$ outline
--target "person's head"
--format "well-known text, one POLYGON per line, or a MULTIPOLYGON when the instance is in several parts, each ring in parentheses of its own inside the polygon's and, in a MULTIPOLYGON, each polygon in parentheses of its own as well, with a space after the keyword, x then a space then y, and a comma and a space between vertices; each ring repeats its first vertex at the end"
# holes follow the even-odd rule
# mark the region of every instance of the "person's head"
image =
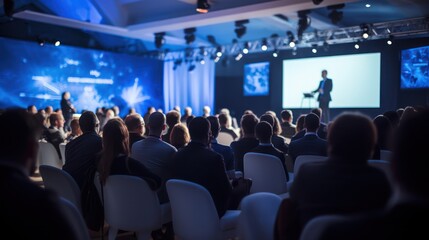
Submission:
POLYGON ((376 141, 376 129, 370 118, 360 113, 344 112, 337 117, 332 123, 328 132, 328 153, 330 157, 339 158, 345 162, 364 163, 372 156, 376 141))
POLYGON ((249 136, 254 136, 256 124, 260 121, 259 120, 254 114, 244 114, 241 119, 240 124, 243 134, 249 136))
POLYGON ((208 106, 204 106, 203 109, 203 116, 207 116, 206 117, 210 115, 211 111, 211 108, 208 106))
POLYGON ((38 110, 36 106, 34 105, 30 105, 27 107, 27 111, 32 114, 37 114, 38 110))
POLYGON ((155 107, 151 106, 150 105, 147 109, 147 113, 150 114, 151 114, 156 111, 155 107))
POLYGON ((174 106, 173 110, 174 110, 180 113, 181 111, 181 110, 180 106, 176 105, 177 106, 174 106))
POLYGON ((373 122, 376 128, 377 134, 377 142, 380 148, 383 149, 388 149, 389 143, 391 137, 392 131, 392 127, 390 122, 388 118, 383 115, 377 115, 373 120, 373 122))
POLYGON ((319 118, 316 114, 312 113, 310 113, 306 115, 304 119, 304 128, 305 128, 307 132, 316 132, 319 127, 320 123, 320 119, 319 118))
POLYGON ((397 112, 393 110, 389 110, 389 111, 384 112, 383 115, 388 118, 391 123, 393 128, 395 129, 398 126, 400 118, 397 112))
POLYGON ((103 147, 102 153, 99 165, 100 179, 104 182, 110 174, 110 169, 113 161, 119 154, 123 154, 129 156, 130 152, 129 145, 129 133, 122 119, 118 118, 112 118, 106 122, 103 128, 103 135, 102 139, 103 147))
POLYGON ((38 151, 38 144, 37 140, 39 139, 41 132, 40 124, 37 123, 35 116, 29 113, 24 109, 8 109, 0 114, 0 130, 1 134, 0 141, 0 161, 2 161, 21 166, 26 170, 29 175, 33 174, 36 168, 37 155, 38 151))
POLYGON ((321 74, 322 78, 325 78, 323 79, 327 78, 327 74, 328 74, 327 70, 322 70, 321 74))
POLYGON ((170 110, 166 115, 166 123, 170 129, 171 128, 176 124, 181 122, 180 121, 181 116, 180 112, 179 112, 175 110, 170 110))
POLYGON ((297 132, 298 132, 304 129, 304 122, 306 114, 301 114, 298 118, 296 122, 296 128, 297 132))
POLYGON ((417 113, 417 112, 414 107, 410 106, 406 106, 408 107, 405 107, 404 111, 400 118, 399 123, 401 123, 406 119, 411 117, 417 113))
POLYGON ((230 115, 230 110, 227 108, 222 108, 219 112, 220 114, 223 113, 227 115, 230 115))
POLYGON ((273 130, 271 125, 267 122, 262 120, 256 125, 255 130, 255 134, 256 138, 261 142, 259 143, 271 143, 271 138, 273 134, 273 130))
POLYGON ((195 115, 191 115, 187 117, 189 118, 186 119, 186 125, 189 129, 189 125, 191 121, 195 118, 195 115))
POLYGON ((135 108, 134 107, 130 107, 132 108, 129 108, 128 113, 128 115, 131 114, 137 113, 135 108))
POLYGON ((185 107, 184 111, 184 115, 188 116, 192 115, 192 108, 188 106, 189 107, 185 107))
POLYGON ((66 91, 67 92, 63 92, 62 95, 62 99, 69 100, 70 98, 70 92, 66 91))
POLYGON ((322 117, 322 113, 323 113, 321 108, 314 108, 312 109, 311 109, 310 113, 312 113, 316 114, 319 118, 320 120, 322 117))
POLYGON ((105 118, 108 120, 109 119, 111 119, 115 117, 115 111, 114 113, 113 109, 107 109, 105 114, 105 118))
POLYGON ((208 144, 210 141, 211 132, 210 127, 210 122, 204 117, 196 117, 190 122, 189 127, 189 131, 191 138, 192 141, 201 142, 204 144, 208 144))
POLYGON ((184 124, 180 123, 177 123, 177 124, 173 126, 170 136, 170 144, 176 147, 176 148, 180 148, 186 146, 190 141, 190 136, 188 128, 184 124))
POLYGON ((126 116, 125 121, 125 125, 126 125, 129 132, 130 133, 137 133, 142 136, 143 136, 145 131, 145 126, 144 128, 145 123, 144 120, 140 114, 136 113, 132 114, 130 114, 126 116))
POLYGON ((273 127, 274 123, 274 117, 271 115, 266 113, 262 115, 261 115, 259 119, 259 121, 264 121, 268 123, 273 127))
POLYGON ((427 185, 429 181, 429 151, 427 151, 429 144, 429 139, 426 137, 429 136, 429 110, 424 110, 406 119, 400 124, 394 137, 392 163, 392 167, 393 175, 401 188, 402 189, 409 193, 425 198, 427 203, 429 196, 429 189, 427 185))
POLYGON ((220 121, 218 117, 214 116, 210 116, 206 118, 209 120, 211 128, 211 133, 213 138, 216 139, 218 137, 220 130, 220 121))
POLYGON ((82 113, 83 114, 79 117, 79 121, 80 129, 81 129, 83 133, 94 132, 98 133, 99 129, 99 120, 97 116, 91 111, 86 111, 82 113))
POLYGON ((399 117, 400 119, 404 111, 404 108, 398 108, 396 111, 399 117))
POLYGON ((115 105, 115 106, 112 107, 112 109, 114 113, 115 116, 119 116, 120 112, 120 111, 119 107, 115 105))
POLYGON ((274 121, 272 126, 273 128, 273 135, 280 135, 282 131, 282 130, 279 119, 277 117, 276 113, 273 111, 267 111, 266 114, 268 114, 272 116, 273 117, 273 121, 274 121))
POLYGON ((46 106, 45 109, 45 113, 48 117, 53 111, 53 107, 51 106, 46 106))
POLYGON ((254 114, 252 110, 248 109, 244 111, 243 114, 243 115, 250 114, 254 114))
POLYGON ((226 127, 227 128, 231 127, 232 120, 230 115, 228 115, 224 113, 220 113, 218 116, 219 123, 222 127, 226 127))
POLYGON ((52 113, 49 117, 50 125, 57 128, 61 128, 64 127, 64 123, 65 121, 63 115, 58 113, 52 113))
POLYGON ((166 118, 164 114, 159 112, 154 112, 149 116, 149 120, 147 124, 149 129, 149 134, 156 136, 161 136, 162 132, 166 127, 166 118))
POLYGON ((75 118, 73 118, 70 123, 71 131, 72 134, 76 136, 80 136, 82 133, 81 128, 80 130, 79 119, 75 118))
POLYGON ((291 110, 282 110, 281 113, 281 118, 283 122, 287 122, 292 123, 293 119, 293 114, 291 110))

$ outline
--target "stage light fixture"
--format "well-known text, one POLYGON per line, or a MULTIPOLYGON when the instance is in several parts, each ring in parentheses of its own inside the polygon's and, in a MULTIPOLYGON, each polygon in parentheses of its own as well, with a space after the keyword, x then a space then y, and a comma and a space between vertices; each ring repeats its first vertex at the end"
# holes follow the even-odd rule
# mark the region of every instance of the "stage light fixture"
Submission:
POLYGON ((62 43, 58 40, 57 39, 54 43, 55 46, 60 46, 61 44, 62 43))
POLYGON ((316 54, 317 52, 317 44, 313 44, 312 47, 312 51, 311 49, 312 53, 316 54))
POLYGON ((318 5, 324 1, 322 0, 312 0, 312 2, 316 5, 318 5))
POLYGON ((359 49, 360 47, 359 43, 357 43, 354 45, 355 49, 359 49))
POLYGON ((216 50, 216 55, 217 57, 221 57, 222 55, 222 47, 220 46, 218 46, 216 50))
POLYGON ((197 4, 196 11, 200 13, 207 13, 209 10, 210 9, 210 5, 207 0, 197 0, 197 4))
POLYGON ((327 9, 332 11, 328 14, 328 16, 333 24, 337 24, 339 22, 343 19, 343 12, 338 10, 345 8, 345 4, 343 3, 344 4, 339 4, 328 6, 327 9))
POLYGON ((38 38, 37 41, 40 46, 44 46, 45 44, 45 40, 38 38))
POLYGON ((308 10, 304 10, 306 11, 299 11, 298 14, 299 19, 298 22, 298 39, 301 39, 304 32, 311 24, 311 18, 307 15, 311 12, 308 10))
POLYGON ((245 41, 242 52, 245 54, 248 54, 249 52, 249 44, 250 43, 246 42, 245 41))
POLYGON ((247 29, 245 25, 243 25, 249 23, 249 20, 246 19, 244 20, 235 21, 235 31, 237 38, 240 38, 246 33, 247 29))
POLYGON ((391 35, 389 35, 389 37, 386 42, 388 45, 392 45, 393 43, 393 36, 391 35))
POLYGON ((242 60, 240 59, 244 56, 240 53, 238 53, 235 57, 236 62, 237 61, 242 60))
POLYGON ((159 32, 161 33, 157 33, 153 34, 155 35, 155 44, 156 48, 160 48, 164 45, 165 41, 164 36, 165 36, 165 32, 159 32))
POLYGON ((277 58, 279 54, 279 50, 275 49, 272 54, 273 56, 273 57, 277 58))
POLYGON ((195 41, 195 36, 196 28, 187 28, 185 29, 184 30, 186 43, 189 44, 195 41))
POLYGON ((293 48, 294 46, 295 48, 295 39, 294 35, 291 31, 287 31, 286 33, 289 46, 293 48))
POLYGON ((262 41, 261 45, 261 49, 262 51, 266 51, 268 48, 267 43, 267 39, 264 38, 262 41))
POLYGON ((359 27, 361 27, 362 34, 362 38, 367 39, 369 38, 370 30, 370 28, 368 24, 363 24, 359 27))

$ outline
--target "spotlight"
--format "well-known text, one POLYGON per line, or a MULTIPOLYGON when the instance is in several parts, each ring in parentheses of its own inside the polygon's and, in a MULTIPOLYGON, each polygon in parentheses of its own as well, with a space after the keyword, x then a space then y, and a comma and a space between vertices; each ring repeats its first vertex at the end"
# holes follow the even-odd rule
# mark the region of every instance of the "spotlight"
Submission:
POLYGON ((235 31, 237 38, 241 38, 246 32, 247 28, 243 25, 249 23, 249 20, 239 20, 241 21, 236 21, 235 24, 235 31))
POLYGON ((191 62, 191 63, 188 68, 189 73, 190 72, 194 70, 195 70, 196 66, 196 65, 191 62))
POLYGON ((54 43, 55 46, 60 46, 61 42, 58 40, 57 39, 54 43))
POLYGON ((186 28, 188 29, 184 29, 186 43, 189 44, 195 41, 195 37, 194 33, 196 32, 196 28, 186 28))
POLYGON ((222 55, 222 50, 221 46, 218 46, 216 51, 216 55, 217 57, 221 57, 222 55))
POLYGON ((392 45, 393 43, 393 36, 391 35, 389 35, 389 37, 387 41, 388 46, 389 45, 392 45))
POLYGON ((200 64, 204 65, 205 64, 205 60, 203 59, 201 59, 200 62, 200 64))
POLYGON ((240 53, 238 53, 235 58, 236 61, 238 61, 244 56, 240 53))
POLYGON ((370 30, 370 28, 368 24, 362 24, 361 27, 362 34, 362 38, 367 39, 369 38, 370 30))
POLYGON ((293 48, 294 46, 295 48, 295 39, 294 35, 291 31, 287 31, 286 36, 287 34, 289 45, 289 46, 293 48))
POLYGON ((41 39, 37 39, 37 41, 40 46, 44 46, 45 42, 45 40, 41 39))
POLYGON ((245 44, 244 42, 244 46, 242 51, 244 54, 248 54, 249 50, 249 44, 247 41, 245 44))
POLYGON ((317 45, 315 44, 312 45, 312 51, 311 49, 312 53, 316 54, 317 52, 317 45))
POLYGON ((164 36, 165 34, 165 32, 161 32, 159 33, 155 33, 155 45, 157 49, 158 47, 158 49, 162 47, 162 46, 165 42, 164 36))
POLYGON ((263 39, 262 42, 261 49, 262 51, 266 51, 268 48, 267 44, 267 40, 265 39, 263 39))
POLYGON ((335 4, 337 5, 332 5, 327 7, 328 10, 332 10, 331 11, 328 15, 328 16, 333 24, 336 24, 342 20, 343 16, 343 12, 337 10, 343 9, 345 6, 345 4, 335 4))
POLYGON ((210 5, 207 0, 197 0, 197 4, 196 11, 200 13, 207 13, 209 10, 210 9, 210 5))
POLYGON ((276 49, 275 49, 272 54, 273 56, 273 57, 277 58, 279 53, 280 52, 276 49))
POLYGON ((299 19, 298 22, 298 39, 301 39, 304 32, 311 24, 311 18, 306 15, 310 13, 310 11, 308 10, 304 11, 299 11, 298 14, 299 19))
POLYGON ((361 46, 357 43, 354 45, 355 49, 359 49, 360 47, 361 46))
POLYGON ((322 0, 312 0, 315 5, 318 5, 324 1, 322 0))

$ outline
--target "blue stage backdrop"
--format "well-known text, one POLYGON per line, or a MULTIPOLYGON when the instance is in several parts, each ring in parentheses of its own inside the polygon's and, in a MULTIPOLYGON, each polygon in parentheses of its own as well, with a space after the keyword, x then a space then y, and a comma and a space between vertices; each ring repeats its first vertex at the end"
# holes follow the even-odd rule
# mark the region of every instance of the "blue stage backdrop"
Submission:
POLYGON ((71 94, 71 100, 78 112, 85 110, 95 111, 97 107, 110 107, 117 105, 121 111, 121 116, 125 115, 130 107, 134 107, 139 113, 144 114, 148 106, 153 106, 157 108, 163 108, 163 62, 158 60, 144 58, 140 56, 121 54, 105 51, 64 46, 57 47, 50 45, 39 46, 36 42, 31 42, 0 38, 0 109, 14 106, 25 107, 35 104, 39 109, 51 105, 54 109, 60 107, 61 93, 68 90, 71 94))

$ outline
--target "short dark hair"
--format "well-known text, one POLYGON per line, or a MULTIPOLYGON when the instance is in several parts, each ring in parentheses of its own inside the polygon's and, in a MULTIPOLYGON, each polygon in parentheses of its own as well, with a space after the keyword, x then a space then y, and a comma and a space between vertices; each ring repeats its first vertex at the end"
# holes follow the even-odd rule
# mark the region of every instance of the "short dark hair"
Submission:
POLYGON ((95 131, 95 129, 99 123, 99 121, 96 115, 91 111, 86 111, 80 116, 79 120, 79 124, 81 129, 83 133, 95 131))
POLYGON ((319 117, 315 114, 313 113, 309 113, 311 114, 307 114, 304 119, 304 127, 308 130, 306 131, 314 132, 318 129, 320 125, 320 121, 319 117))
POLYGON ((271 125, 272 128, 274 125, 274 117, 270 114, 266 113, 262 115, 261 116, 259 120, 261 121, 265 121, 271 125))
POLYGON ((259 120, 253 113, 249 113, 243 115, 240 122, 241 127, 245 135, 246 134, 254 134, 255 132, 255 127, 259 120))
POLYGON ((224 113, 220 113, 218 116, 219 124, 222 125, 226 125, 228 122, 228 116, 224 113))
POLYGON ((300 132, 303 128, 304 130, 304 122, 306 114, 301 114, 298 118, 296 122, 296 125, 297 131, 299 130, 300 132))
POLYGON ((376 140, 376 130, 374 125, 370 118, 360 113, 344 112, 337 117, 330 126, 328 133, 328 151, 330 156, 340 157, 346 161, 361 162, 366 162, 371 156, 375 146, 376 140))
POLYGON ((164 114, 156 111, 151 114, 150 113, 149 119, 147 124, 149 128, 149 132, 157 131, 161 131, 163 127, 166 122, 166 118, 164 114))
POLYGON ((209 116, 208 115, 207 120, 209 120, 211 127, 211 131, 213 138, 217 138, 219 133, 220 127, 220 125, 218 117, 214 116, 209 116))
POLYGON ((281 117, 282 119, 287 121, 288 120, 291 118, 292 118, 293 115, 291 110, 285 110, 281 111, 281 117))
POLYGON ((269 122, 263 121, 261 121, 256 125, 255 130, 255 136, 262 142, 269 142, 273 134, 273 129, 269 122))
POLYGON ((316 114, 319 118, 320 120, 322 113, 322 109, 320 108, 315 108, 311 109, 310 113, 312 113, 316 114))
POLYGON ((144 126, 144 121, 141 115, 137 113, 133 113, 128 115, 127 115, 125 119, 125 124, 127 127, 128 131, 133 131, 138 130, 143 124, 144 126))
POLYGON ((166 124, 171 128, 173 128, 175 124, 180 123, 181 113, 176 110, 172 110, 168 112, 167 111, 166 118, 166 124))
POLYGON ((191 138, 191 140, 204 140, 207 138, 208 138, 210 130, 210 122, 204 117, 196 117, 190 122, 189 127, 189 131, 191 138))

